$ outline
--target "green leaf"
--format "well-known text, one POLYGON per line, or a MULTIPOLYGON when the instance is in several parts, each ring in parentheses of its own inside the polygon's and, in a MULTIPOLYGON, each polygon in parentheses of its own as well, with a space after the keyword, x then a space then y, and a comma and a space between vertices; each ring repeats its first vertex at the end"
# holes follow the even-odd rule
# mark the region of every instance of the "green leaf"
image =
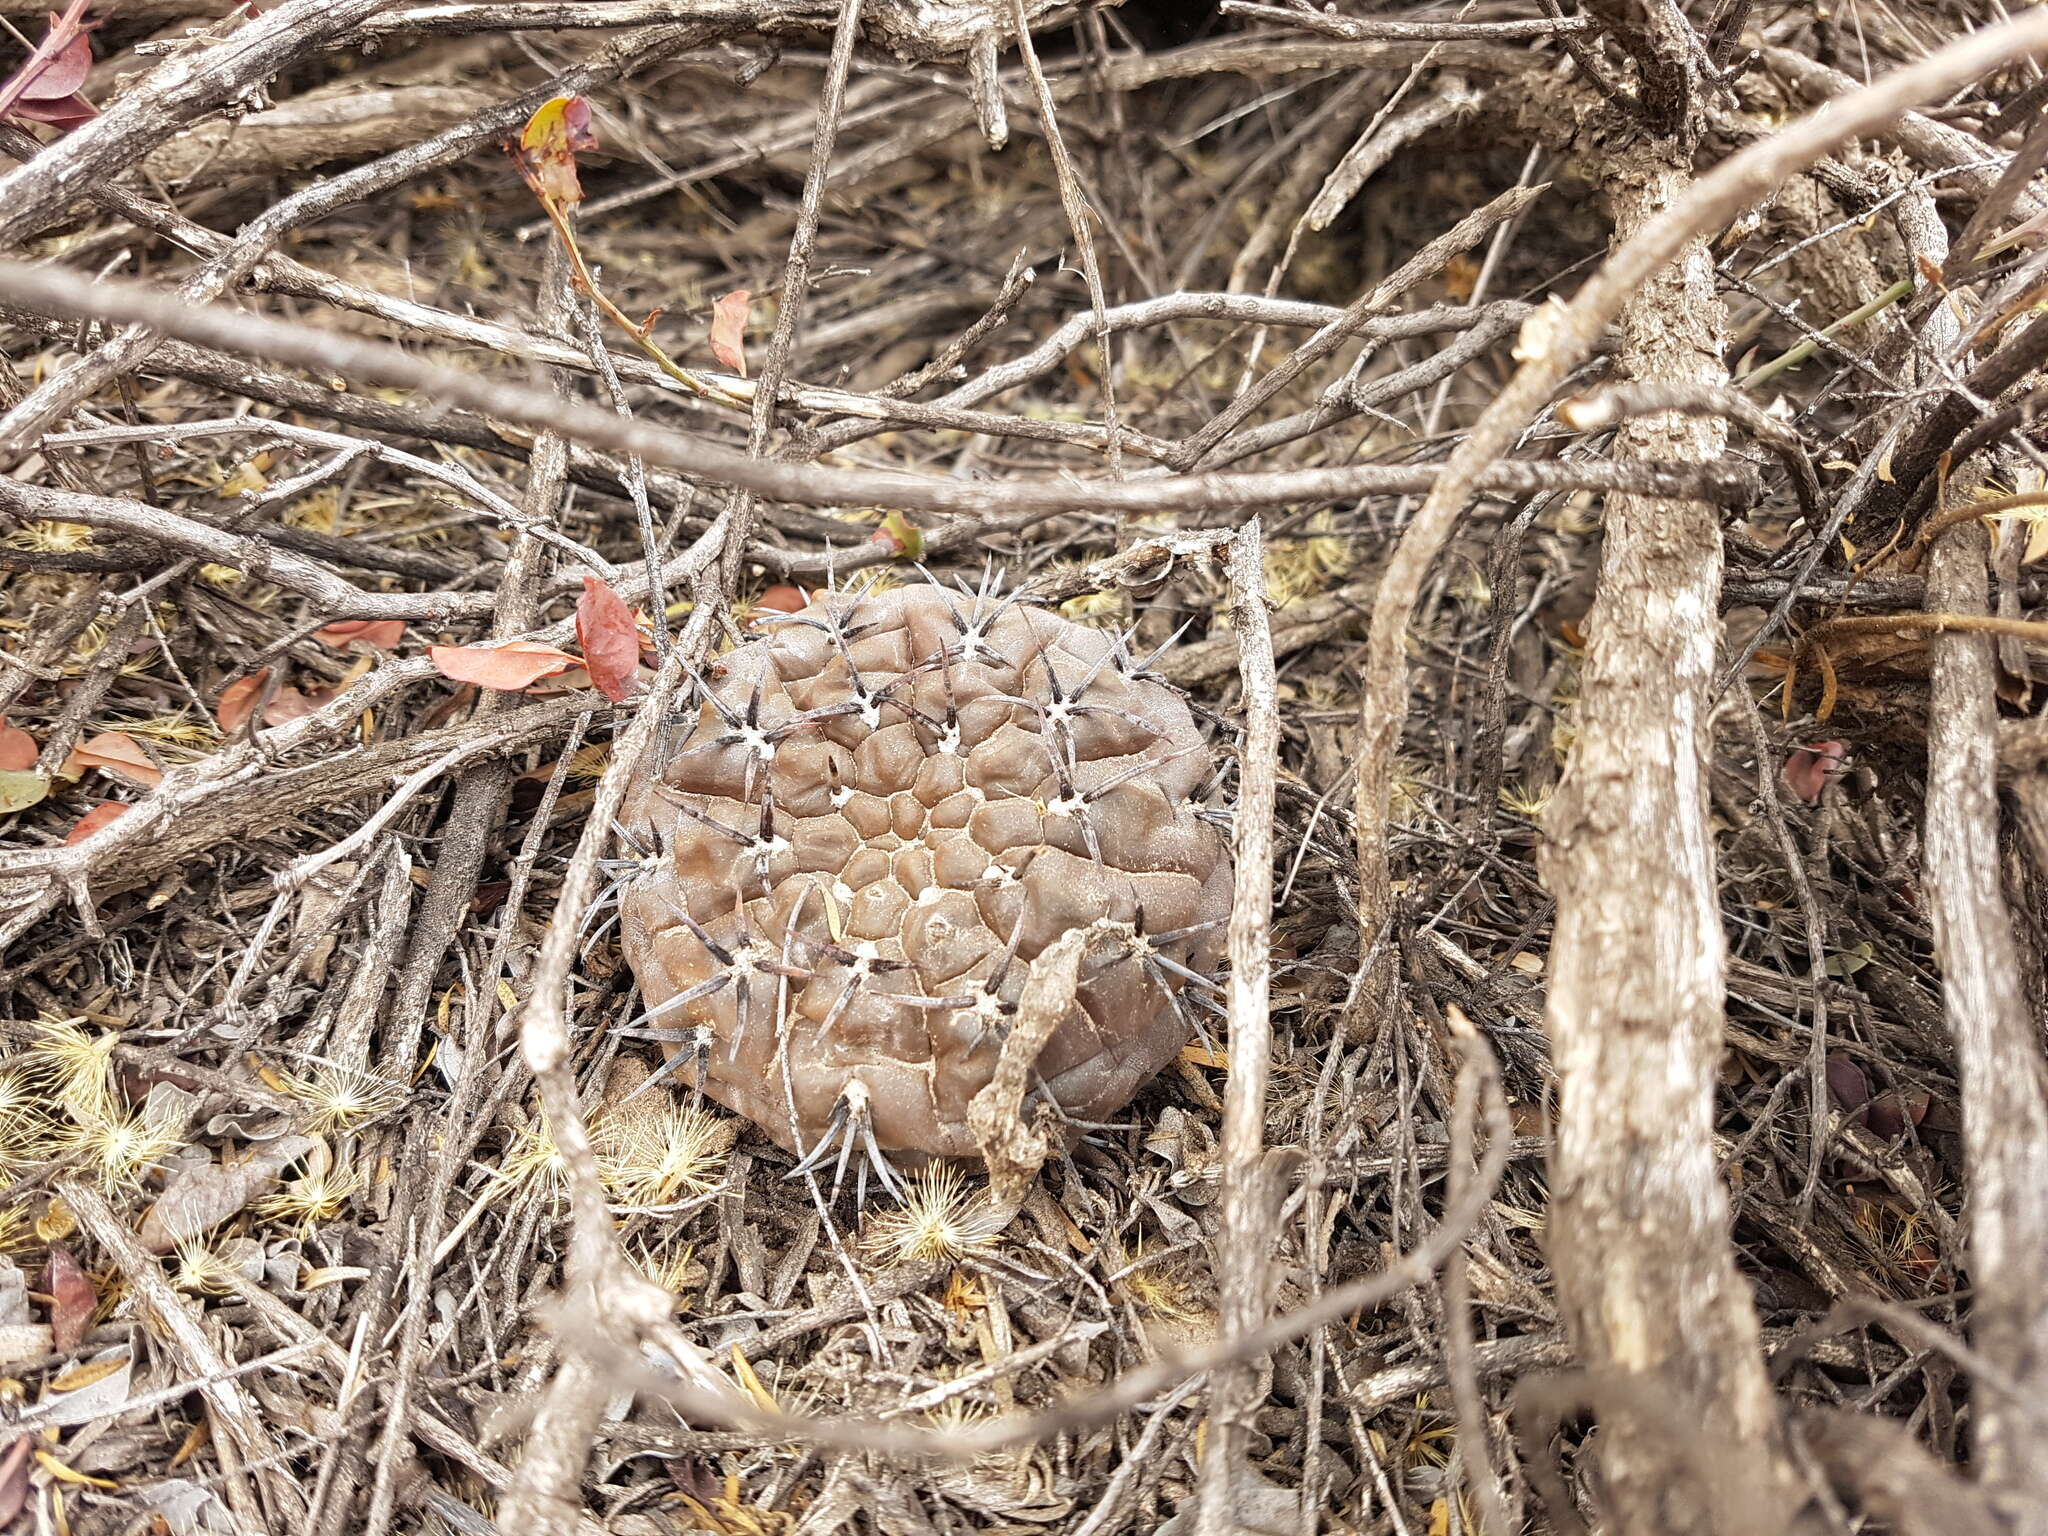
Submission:
POLYGON ((11 814, 34 806, 46 797, 50 788, 50 780, 40 773, 25 771, 0 771, 0 814, 11 814))

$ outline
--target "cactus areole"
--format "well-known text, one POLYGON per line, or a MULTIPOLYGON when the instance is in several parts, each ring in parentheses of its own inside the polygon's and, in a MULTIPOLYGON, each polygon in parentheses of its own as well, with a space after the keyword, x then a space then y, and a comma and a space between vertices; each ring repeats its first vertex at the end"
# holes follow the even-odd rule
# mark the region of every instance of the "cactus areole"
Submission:
POLYGON ((1196 1009, 1210 1006, 1232 889, 1227 840, 1201 799, 1217 777, 1217 757, 1182 694, 1146 671, 1120 637, 1026 605, 984 583, 973 593, 920 583, 869 596, 829 592, 718 660, 674 734, 659 773, 628 798, 624 833, 644 854, 620 893, 623 948, 646 1002, 638 1035, 663 1042, 671 1071, 807 1159, 860 1138, 888 1182, 887 1155, 975 1158, 967 1104, 990 1079, 1032 959, 1065 932, 1104 917, 1136 925, 1137 941, 1090 957, 1074 1005, 1038 1057, 1036 1097, 1056 1106, 1075 1133, 1118 1112, 1194 1035, 1196 1009))

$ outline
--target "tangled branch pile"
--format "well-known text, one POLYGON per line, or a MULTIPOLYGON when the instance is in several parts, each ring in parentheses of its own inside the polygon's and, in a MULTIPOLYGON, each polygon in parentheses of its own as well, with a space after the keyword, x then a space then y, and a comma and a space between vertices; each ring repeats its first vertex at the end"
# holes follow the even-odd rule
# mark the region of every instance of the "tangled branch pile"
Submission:
MULTIPOLYGON (((0 0, 27 29, 0 93, 0 570, 0 1530, 217 1532, 1176 1531, 2001 1531, 2048 1536, 2048 716, 2043 716, 2048 13, 1988 24, 1957 0, 1589 0, 1561 5, 1039 0, 74 0, 59 17, 0 0), (1035 742, 972 781, 1058 856, 983 911, 968 965, 868 996, 884 1056, 943 1026, 980 1053, 945 1149, 980 1156, 839 1187, 831 1162, 893 1114, 853 1119, 833 990, 809 1000, 817 1038, 794 1050, 785 984, 891 965, 849 902, 920 897, 898 879, 824 881, 802 954, 757 938, 736 870, 783 834, 744 765, 787 717, 750 711, 745 657, 803 648, 840 691, 790 708, 868 711, 849 613, 929 608, 928 574, 1020 631, 1068 633, 1164 746, 1112 753, 1208 845, 1176 911, 1125 897, 1173 861, 1118 819, 1064 679, 960 661, 1035 742), (718 852, 663 907, 682 958, 644 1000, 629 966, 649 820, 718 852), (1161 1025, 1101 1102, 1054 1091, 1081 1015, 1110 1039, 1133 1010, 1215 999, 1220 1016, 1161 1025), (697 1026, 745 1044, 706 1069, 758 1121, 802 1099, 802 1135, 775 1138, 692 1094, 697 1026), (638 1016, 683 992, 704 1002, 667 1070, 638 1016), (1214 749, 1234 758, 1231 814, 1194 815, 1214 749)), ((929 767, 957 679, 907 658, 904 728, 929 767)))

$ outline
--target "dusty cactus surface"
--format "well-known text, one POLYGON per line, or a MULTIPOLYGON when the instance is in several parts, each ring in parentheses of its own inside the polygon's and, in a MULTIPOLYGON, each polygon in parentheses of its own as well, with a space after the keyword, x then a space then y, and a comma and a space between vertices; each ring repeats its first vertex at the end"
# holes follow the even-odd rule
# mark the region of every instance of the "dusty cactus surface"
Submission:
POLYGON ((625 953, 678 1074, 794 1151, 809 1152, 864 1114, 882 1152, 974 1157, 966 1106, 991 1076, 1030 960, 1065 932, 1104 917, 1137 925, 1137 942, 1099 955, 1084 972, 1075 1005, 1038 1058, 1039 1093, 1079 1127, 1114 1115, 1194 1034, 1193 1014, 1221 953, 1231 885, 1227 839, 1201 803, 1218 758, 1181 694, 1146 674, 1120 638, 1004 597, 917 584, 866 597, 830 593, 717 661, 661 770, 628 801, 627 832, 658 852, 621 895, 625 953))

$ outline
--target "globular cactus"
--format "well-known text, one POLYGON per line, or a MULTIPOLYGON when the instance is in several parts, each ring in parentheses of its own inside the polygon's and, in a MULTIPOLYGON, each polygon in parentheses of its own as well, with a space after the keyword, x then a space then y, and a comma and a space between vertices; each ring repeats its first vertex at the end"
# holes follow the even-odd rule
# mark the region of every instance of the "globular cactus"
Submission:
POLYGON ((987 580, 976 593, 915 584, 874 595, 826 594, 718 660, 659 775, 628 798, 624 834, 646 854, 620 886, 623 949, 647 1004, 638 1035, 665 1043, 671 1069, 811 1163, 861 1147, 890 1184, 887 1154, 975 1157, 967 1103, 990 1080, 1029 962, 1064 932, 1106 918, 1135 925, 1138 938, 1084 966, 1076 1003, 1037 1058, 1037 1091, 1076 1127, 1109 1119, 1192 1038, 1195 1006, 1210 1006, 1232 888, 1227 842, 1201 797, 1217 776, 1217 758, 1184 698, 1134 658, 1123 639, 1000 595, 987 580))

